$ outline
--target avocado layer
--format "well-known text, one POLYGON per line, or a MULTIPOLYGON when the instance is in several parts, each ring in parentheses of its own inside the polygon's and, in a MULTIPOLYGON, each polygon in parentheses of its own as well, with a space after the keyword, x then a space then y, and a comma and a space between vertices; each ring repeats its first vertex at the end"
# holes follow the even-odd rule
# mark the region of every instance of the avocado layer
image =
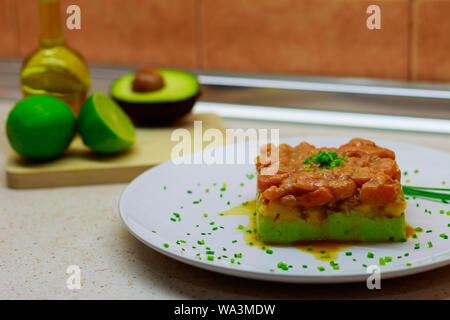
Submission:
POLYGON ((338 212, 329 214, 328 217, 322 222, 318 224, 313 224, 304 219, 300 219, 293 221, 287 221, 275 222, 273 219, 257 216, 258 236, 261 241, 271 243, 289 243, 301 241, 320 240, 361 241, 400 241, 406 238, 406 226, 404 214, 403 216, 392 218, 387 217, 371 218, 352 210, 348 216, 338 212))
POLYGON ((158 90, 149 92, 137 92, 133 91, 133 86, 134 74, 130 73, 116 80, 111 87, 111 96, 123 109, 126 113, 130 115, 137 124, 144 125, 158 125, 171 123, 182 116, 190 112, 199 94, 199 84, 196 76, 192 74, 178 70, 166 69, 158 69, 164 81, 164 87, 158 90))

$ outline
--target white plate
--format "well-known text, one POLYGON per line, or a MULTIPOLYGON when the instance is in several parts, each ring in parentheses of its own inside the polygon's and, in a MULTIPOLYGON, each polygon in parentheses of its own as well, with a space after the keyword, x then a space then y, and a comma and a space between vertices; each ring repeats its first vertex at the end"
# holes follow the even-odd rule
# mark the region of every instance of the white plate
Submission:
MULTIPOLYGON (((254 164, 219 165, 177 165, 170 161, 147 171, 135 179, 125 190, 120 201, 120 213, 124 222, 133 235, 152 248, 179 261, 208 270, 230 275, 263 280, 302 283, 328 283, 364 281, 368 278, 366 265, 378 265, 380 257, 392 256, 392 261, 380 266, 382 279, 409 275, 447 265, 450 260, 450 239, 444 239, 441 234, 450 235, 450 205, 437 201, 409 198, 406 213, 406 221, 415 228, 420 226, 424 231, 404 243, 379 243, 358 245, 342 251, 334 262, 340 266, 338 270, 333 269, 329 263, 316 259, 313 255, 291 247, 274 247, 271 255, 258 248, 249 246, 244 242, 244 233, 236 227, 249 224, 248 216, 218 216, 219 213, 255 197, 256 189, 256 177, 251 179, 246 175, 255 173, 254 164), (215 252, 213 261, 207 260, 206 247, 215 252), (286 271, 277 267, 280 261, 292 266, 286 271), (243 256, 231 264, 230 259, 240 252, 243 256), (368 258, 368 252, 374 253, 375 258, 368 258), (351 256, 345 255, 346 251, 353 252, 351 256), (179 213, 180 222, 173 213, 179 213), (220 190, 225 182, 226 191, 220 190), (200 245, 196 242, 204 240, 205 244, 200 245)), ((409 173, 402 176, 402 184, 444 188, 450 186, 450 154, 417 146, 390 142, 376 141, 379 145, 395 150, 400 168, 409 173)), ((293 145, 305 140, 317 146, 337 146, 344 143, 349 139, 325 138, 291 138, 280 141, 293 145)), ((225 152, 236 145, 226 146, 225 152)))

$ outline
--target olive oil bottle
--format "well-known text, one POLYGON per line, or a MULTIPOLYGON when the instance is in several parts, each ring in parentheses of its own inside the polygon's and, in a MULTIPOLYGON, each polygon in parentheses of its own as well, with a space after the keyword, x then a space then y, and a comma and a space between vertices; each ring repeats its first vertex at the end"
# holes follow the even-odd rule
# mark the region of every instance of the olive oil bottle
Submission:
POLYGON ((72 49, 66 46, 63 33, 59 0, 39 0, 40 36, 40 43, 39 47, 25 58, 23 64, 21 74, 21 86, 24 96, 37 95, 48 95, 61 99, 71 106, 73 112, 77 115, 90 89, 90 79, 89 70, 86 62, 81 55, 72 49))

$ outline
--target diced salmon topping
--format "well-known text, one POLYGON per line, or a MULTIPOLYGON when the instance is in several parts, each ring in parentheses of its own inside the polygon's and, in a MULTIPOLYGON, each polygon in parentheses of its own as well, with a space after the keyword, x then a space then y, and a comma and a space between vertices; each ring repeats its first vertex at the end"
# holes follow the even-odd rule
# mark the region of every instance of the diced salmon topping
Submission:
POLYGON ((379 147, 372 141, 359 138, 353 138, 350 142, 339 147, 338 151, 342 153, 346 154, 350 157, 361 157, 365 155, 372 157, 387 158, 395 159, 395 153, 388 149, 379 147))
POLYGON ((333 199, 333 195, 329 189, 324 187, 322 187, 312 192, 307 193, 300 197, 300 203, 303 207, 308 208, 319 206, 323 205, 327 203, 332 199, 333 199))
POLYGON ((400 183, 396 180, 394 180, 390 177, 384 174, 378 174, 371 179, 371 180, 367 182, 361 187, 360 196, 360 201, 363 203, 378 205, 384 205, 391 202, 395 201, 401 189, 400 183))
POLYGON ((260 155, 256 160, 258 191, 266 201, 279 200, 286 206, 299 206, 307 208, 320 206, 350 199, 354 202, 367 203, 383 206, 397 199, 401 193, 401 187, 400 183, 401 173, 395 160, 395 153, 388 149, 377 146, 374 142, 364 139, 356 138, 337 148, 317 148, 310 144, 303 142, 294 147, 284 144, 278 146, 270 145, 262 149, 260 155), (330 166, 307 163, 304 162, 321 151, 333 154, 341 159, 337 165, 330 166), (275 174, 271 175, 261 173, 269 165, 275 168, 275 174), (273 157, 273 152, 278 152, 277 157, 273 157))

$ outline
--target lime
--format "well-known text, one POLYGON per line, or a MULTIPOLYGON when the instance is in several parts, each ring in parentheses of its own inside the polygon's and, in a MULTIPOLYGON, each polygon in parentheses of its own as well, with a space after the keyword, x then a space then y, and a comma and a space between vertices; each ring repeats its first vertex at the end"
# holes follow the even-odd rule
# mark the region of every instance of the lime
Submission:
POLYGON ((18 102, 10 112, 7 121, 6 127, 8 139, 12 148, 21 155, 28 158, 38 160, 54 158, 62 153, 69 145, 76 133, 76 119, 69 106, 60 100, 56 98, 48 96, 31 96, 18 102))
POLYGON ((96 92, 89 97, 83 105, 80 111, 78 119, 78 129, 84 143, 98 153, 107 154, 111 154, 123 151, 132 145, 135 140, 135 130, 133 124, 129 118, 116 102, 103 93, 96 92))

